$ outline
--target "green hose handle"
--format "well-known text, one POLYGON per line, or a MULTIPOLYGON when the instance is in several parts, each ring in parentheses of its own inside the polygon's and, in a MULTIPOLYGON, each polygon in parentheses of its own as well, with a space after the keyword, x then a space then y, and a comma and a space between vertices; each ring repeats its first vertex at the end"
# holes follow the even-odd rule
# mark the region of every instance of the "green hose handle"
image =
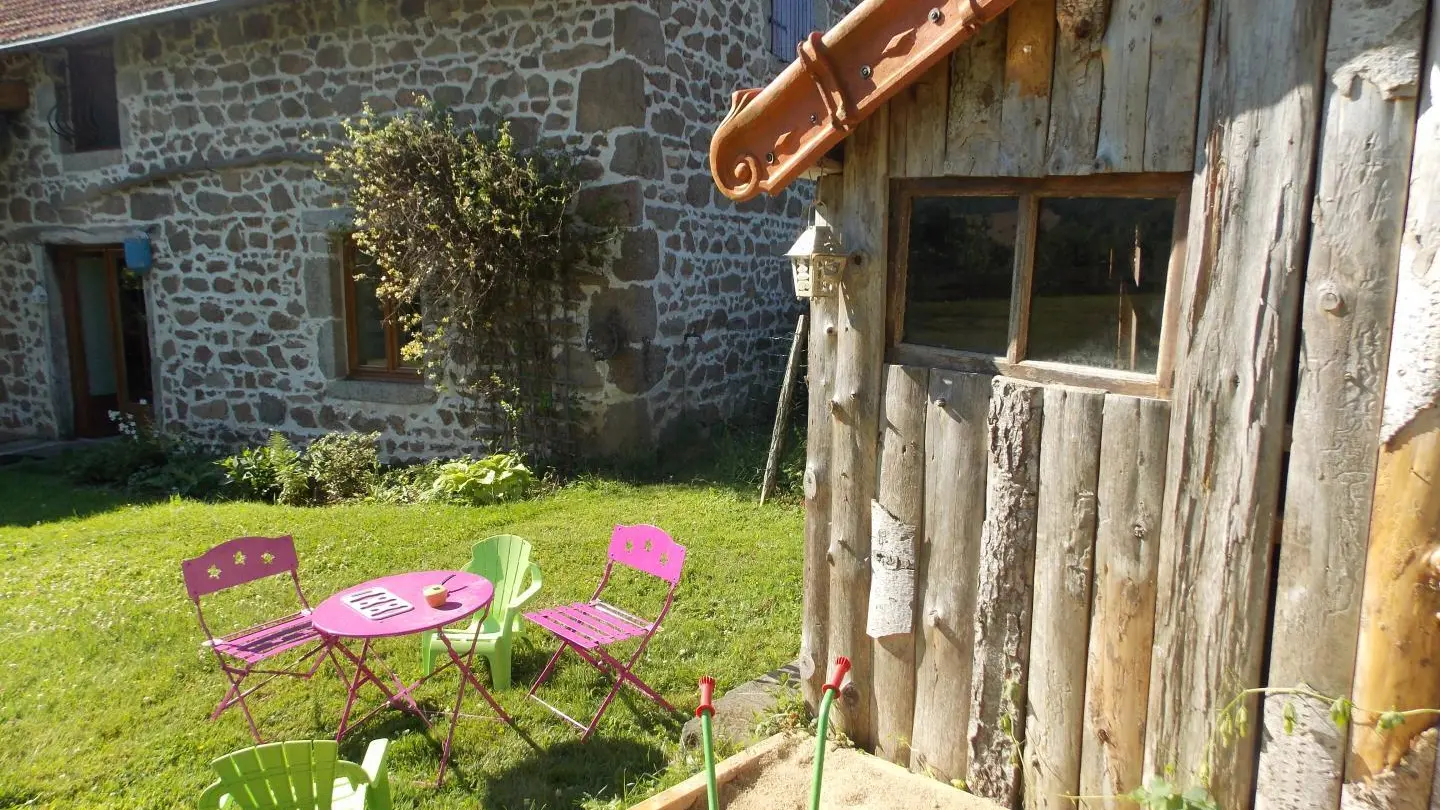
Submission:
POLYGON ((712 701, 715 681, 711 676, 703 676, 700 680, 699 685, 701 696, 700 702, 695 715, 700 718, 702 729, 702 747, 706 777, 708 810, 718 810, 718 797, 713 740, 712 719, 714 712, 712 701))
POLYGON ((822 698, 819 710, 817 730, 817 747, 810 799, 810 810, 819 810, 822 784, 824 761, 828 732, 829 714, 834 700, 847 673, 851 666, 851 661, 846 657, 842 656, 837 658, 831 679, 825 685, 822 691, 822 698))

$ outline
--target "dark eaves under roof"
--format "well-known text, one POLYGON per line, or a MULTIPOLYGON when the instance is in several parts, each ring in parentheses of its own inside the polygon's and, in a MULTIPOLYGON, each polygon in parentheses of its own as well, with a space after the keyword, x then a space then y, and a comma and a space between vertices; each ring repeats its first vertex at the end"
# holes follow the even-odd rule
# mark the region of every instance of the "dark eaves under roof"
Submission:
POLYGON ((0 0, 0 52, 56 44, 93 35, 113 33, 114 29, 204 13, 257 0, 0 0))

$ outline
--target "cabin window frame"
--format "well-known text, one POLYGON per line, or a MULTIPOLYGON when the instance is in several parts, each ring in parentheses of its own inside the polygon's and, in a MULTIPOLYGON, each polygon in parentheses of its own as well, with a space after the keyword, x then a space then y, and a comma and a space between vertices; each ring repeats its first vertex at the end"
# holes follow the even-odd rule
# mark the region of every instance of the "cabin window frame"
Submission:
POLYGON ((1140 173, 1032 178, 912 178, 892 180, 890 192, 890 253, 886 319, 886 359, 888 363, 1001 375, 1044 384, 1063 384, 1097 389, 1112 393, 1167 398, 1173 386, 1175 345, 1181 285, 1185 263, 1189 205, 1193 175, 1186 173, 1140 173), (1039 203, 1044 198, 1100 197, 1174 198, 1175 212, 1167 271, 1156 369, 1154 374, 1026 358, 1039 203), (1004 356, 904 342, 911 212, 914 198, 947 196, 1014 197, 1020 202, 1014 258, 1007 349, 1004 356))
POLYGON ((361 364, 359 348, 359 315, 356 276, 360 251, 353 238, 348 235, 342 239, 341 269, 343 296, 343 311, 346 340, 346 378, 357 380, 372 380, 409 383, 419 383, 422 379, 422 370, 417 367, 404 365, 401 351, 405 341, 401 325, 395 322, 391 306, 382 299, 381 304, 383 315, 381 324, 386 346, 386 363, 384 367, 361 364))

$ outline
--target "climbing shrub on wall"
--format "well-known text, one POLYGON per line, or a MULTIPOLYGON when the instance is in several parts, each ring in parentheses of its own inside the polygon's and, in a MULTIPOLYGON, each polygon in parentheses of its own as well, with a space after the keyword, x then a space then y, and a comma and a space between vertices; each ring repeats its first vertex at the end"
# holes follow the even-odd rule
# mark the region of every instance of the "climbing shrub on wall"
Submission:
POLYGON ((610 234, 578 217, 573 204, 581 185, 577 157, 566 152, 519 146, 505 124, 491 131, 460 128, 449 113, 428 106, 383 120, 369 113, 344 125, 345 141, 326 152, 321 178, 343 190, 354 210, 355 242, 375 263, 379 296, 410 339, 401 350, 408 359, 421 360, 430 384, 467 395, 491 418, 474 420, 476 425, 504 424, 494 443, 554 454, 561 426, 568 433, 571 402, 557 348, 571 330, 574 270, 601 262, 610 234))

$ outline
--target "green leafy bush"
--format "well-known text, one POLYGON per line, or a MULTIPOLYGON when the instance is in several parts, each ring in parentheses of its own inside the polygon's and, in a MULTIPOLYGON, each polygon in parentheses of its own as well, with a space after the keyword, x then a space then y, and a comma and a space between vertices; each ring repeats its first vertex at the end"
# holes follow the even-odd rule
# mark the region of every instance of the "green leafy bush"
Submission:
POLYGON ((163 465, 134 472, 126 483, 126 489, 131 492, 141 494, 179 495, 184 497, 200 499, 213 497, 221 492, 225 485, 225 479, 212 457, 206 454, 193 452, 171 454, 163 465))
POLYGON ((249 500, 261 500, 273 502, 279 499, 286 482, 305 477, 300 467, 300 455, 282 433, 272 433, 267 443, 258 447, 244 449, 238 454, 222 459, 218 463, 226 475, 228 488, 237 497, 249 500))
POLYGON ((395 504, 409 504, 426 502, 430 492, 444 462, 438 460, 395 467, 382 471, 372 493, 371 499, 377 502, 395 504))
POLYGON ((178 495, 197 498, 214 495, 224 482, 214 466, 211 454, 204 449, 181 438, 162 433, 132 414, 112 410, 110 416, 121 432, 118 438, 66 454, 60 461, 60 469, 67 478, 77 484, 108 487, 138 495, 178 495))
POLYGON ((377 447, 378 433, 332 433, 319 438, 306 449, 302 458, 309 481, 312 502, 332 503, 368 496, 377 481, 380 467, 377 447))
POLYGON ((439 465, 437 476, 432 484, 427 500, 483 505, 523 497, 535 481, 534 475, 516 454, 497 454, 476 460, 467 457, 439 465))
POLYGON ((299 506, 331 503, 368 497, 377 483, 380 465, 376 443, 379 434, 334 433, 322 436, 303 451, 296 450, 285 436, 274 432, 265 445, 247 449, 217 462, 225 472, 229 491, 236 497, 299 506))

